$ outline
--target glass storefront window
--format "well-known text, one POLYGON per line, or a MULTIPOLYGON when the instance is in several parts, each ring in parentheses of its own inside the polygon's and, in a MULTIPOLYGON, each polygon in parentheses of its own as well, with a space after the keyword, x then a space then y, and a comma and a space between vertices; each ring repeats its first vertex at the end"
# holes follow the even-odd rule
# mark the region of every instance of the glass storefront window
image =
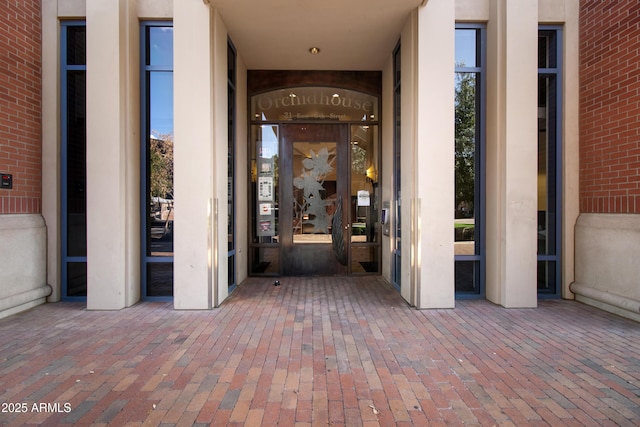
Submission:
POLYGON ((62 283, 63 299, 84 299, 87 294, 87 267, 86 182, 86 33, 85 22, 63 22, 61 26, 61 125, 62 129, 61 160, 61 204, 63 208, 61 218, 62 248, 62 283))
POLYGON ((164 298, 173 296, 174 218, 175 214, 173 174, 174 168, 173 105, 173 29, 169 23, 144 23, 141 28, 143 43, 142 85, 143 89, 141 118, 143 131, 142 150, 142 168, 141 177, 143 181, 142 208, 142 264, 143 298, 164 298))
POLYGON ((560 296, 560 272, 561 220, 561 174, 559 169, 561 164, 561 103, 560 98, 561 90, 561 59, 560 50, 561 30, 553 28, 539 30, 538 45, 538 223, 537 231, 538 267, 538 296, 555 297, 560 296))
MULTIPOLYGON (((394 213, 391 218, 392 226, 385 230, 385 233, 393 233, 392 237, 392 256, 391 279, 393 285, 397 290, 401 290, 401 278, 402 274, 401 263, 402 224, 401 217, 401 190, 402 186, 401 173, 401 127, 402 123, 401 108, 402 99, 401 95, 402 57, 401 45, 399 41, 393 54, 394 81, 393 109, 393 188, 392 197, 395 201, 394 206, 394 213)), ((389 204, 388 208, 391 208, 391 204, 389 204)))
POLYGON ((455 132, 455 166, 454 244, 455 252, 455 288, 458 295, 481 295, 483 276, 482 268, 483 262, 482 225, 483 203, 482 195, 483 175, 482 147, 483 135, 483 110, 482 89, 483 67, 482 52, 484 32, 482 27, 472 25, 458 27, 455 32, 455 132))
POLYGON ((480 39, 479 34, 479 30, 475 28, 458 28, 455 32, 455 60, 456 66, 463 67, 481 67, 481 60, 479 44, 480 39))
POLYGON ((228 90, 227 96, 228 102, 228 118, 227 165, 227 196, 228 218, 227 224, 228 248, 227 256, 228 258, 228 287, 231 291, 236 284, 236 169, 235 165, 236 159, 236 98, 237 94, 236 87, 236 52, 235 48, 229 39, 227 44, 228 90))
POLYGON ((351 243, 367 243, 378 242, 380 228, 377 221, 378 203, 378 127, 371 125, 352 125, 351 130, 351 226, 351 243))
POLYGON ((277 243, 279 239, 278 220, 279 171, 278 170, 279 146, 278 125, 253 125, 252 129, 251 160, 251 178, 252 198, 255 202, 256 209, 252 213, 252 227, 254 231, 253 243, 270 244, 277 243))

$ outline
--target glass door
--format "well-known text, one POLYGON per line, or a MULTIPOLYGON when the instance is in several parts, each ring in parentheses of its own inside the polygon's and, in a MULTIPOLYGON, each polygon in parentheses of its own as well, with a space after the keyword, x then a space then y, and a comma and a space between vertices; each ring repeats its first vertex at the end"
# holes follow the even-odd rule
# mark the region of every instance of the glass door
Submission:
POLYGON ((334 275, 347 274, 348 252, 347 240, 350 226, 347 209, 349 198, 349 176, 348 129, 346 125, 320 124, 287 124, 281 126, 282 153, 280 177, 281 199, 279 216, 280 222, 280 234, 281 266, 283 275, 334 275))

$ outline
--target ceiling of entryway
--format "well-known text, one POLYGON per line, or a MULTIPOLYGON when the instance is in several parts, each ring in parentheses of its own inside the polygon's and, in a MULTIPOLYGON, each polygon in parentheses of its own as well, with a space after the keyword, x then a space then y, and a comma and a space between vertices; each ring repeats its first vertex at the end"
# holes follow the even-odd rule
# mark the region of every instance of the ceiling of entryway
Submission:
POLYGON ((424 0, 210 0, 211 5, 218 10, 234 44, 249 69, 278 69, 367 70, 380 70, 398 41, 401 30, 411 11, 420 5, 424 0), (312 55, 308 50, 314 46, 320 49, 320 54, 312 55))

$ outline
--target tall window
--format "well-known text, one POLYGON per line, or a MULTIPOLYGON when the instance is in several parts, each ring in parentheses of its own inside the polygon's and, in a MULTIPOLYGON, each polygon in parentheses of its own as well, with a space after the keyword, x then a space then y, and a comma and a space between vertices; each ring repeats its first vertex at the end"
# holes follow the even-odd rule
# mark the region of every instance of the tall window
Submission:
POLYGON ((561 141, 561 29, 554 27, 542 27, 539 32, 538 71, 538 265, 538 293, 540 297, 548 296, 555 297, 560 295, 560 286, 561 202, 561 179, 560 168, 562 156, 561 141))
POLYGON ((141 104, 142 138, 141 166, 142 236, 141 242, 142 256, 142 295, 144 299, 161 299, 173 296, 174 213, 173 158, 174 147, 173 126, 173 29, 170 23, 164 22, 153 23, 147 22, 141 25, 141 51, 142 65, 141 104))
POLYGON ((455 261, 455 289, 458 297, 480 295, 484 292, 484 240, 483 236, 484 226, 484 62, 485 31, 483 27, 478 25, 457 25, 455 33, 455 194, 454 217, 455 261))
POLYGON ((230 39, 228 42, 228 166, 227 170, 228 174, 228 276, 228 285, 230 289, 236 286, 236 254, 235 245, 236 241, 235 236, 235 137, 235 124, 236 110, 235 106, 236 92, 236 51, 230 39))
POLYGON ((395 288, 400 290, 401 286, 401 239, 402 235, 401 230, 401 46, 399 42, 393 53, 393 64, 394 70, 393 74, 394 94, 393 108, 394 112, 393 167, 393 196, 395 200, 394 229, 394 233, 392 247, 392 282, 395 288))
POLYGON ((61 123, 62 133, 61 156, 61 185, 62 271, 62 299, 85 299, 87 294, 86 193, 86 33, 85 22, 61 22, 61 123))

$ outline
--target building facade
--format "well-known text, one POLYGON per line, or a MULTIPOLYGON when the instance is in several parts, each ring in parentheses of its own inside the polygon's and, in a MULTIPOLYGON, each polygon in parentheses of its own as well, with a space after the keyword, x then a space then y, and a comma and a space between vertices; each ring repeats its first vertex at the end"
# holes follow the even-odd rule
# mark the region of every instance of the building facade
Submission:
POLYGON ((0 135, 1 206, 0 313, 5 316, 47 301, 83 300, 89 309, 122 309, 143 300, 172 300, 176 309, 213 309, 249 276, 330 275, 383 275, 410 305, 419 309, 455 307, 456 298, 484 298, 505 307, 535 307, 541 298, 573 298, 633 318, 640 318, 640 271, 630 255, 640 250, 638 108, 637 79, 640 15, 637 3, 566 0, 421 0, 342 2, 305 6, 286 0, 265 6, 249 0, 46 0, 9 3, 10 14, 0 20, 3 71, 0 135))

